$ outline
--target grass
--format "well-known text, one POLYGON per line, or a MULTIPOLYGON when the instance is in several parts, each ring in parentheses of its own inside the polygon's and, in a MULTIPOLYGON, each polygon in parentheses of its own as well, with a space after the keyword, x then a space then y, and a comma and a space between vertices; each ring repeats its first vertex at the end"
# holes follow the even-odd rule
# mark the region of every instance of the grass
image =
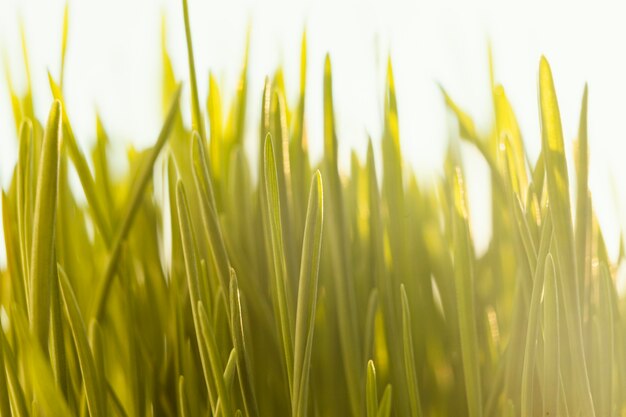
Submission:
MULTIPOLYGON (((98 117, 95 147, 85 152, 78 145, 64 101, 64 58, 68 45, 68 10, 64 15, 59 78, 48 73, 53 101, 45 126, 34 113, 31 83, 22 94, 9 84, 19 151, 11 183, 2 193, 2 219, 7 265, 0 273, 0 416, 217 416, 230 417, 295 416, 470 416, 626 416, 626 327, 622 317, 625 303, 615 289, 615 272, 623 258, 609 260, 588 187, 587 87, 583 91, 578 138, 575 142, 575 178, 569 178, 559 108, 550 66, 544 57, 539 62, 539 99, 542 145, 539 160, 531 161, 504 88, 492 82, 494 126, 482 134, 442 86, 442 99, 459 122, 448 148, 443 174, 430 186, 421 185, 403 160, 392 64, 388 64, 381 149, 369 144, 365 162, 353 155, 349 176, 339 172, 331 60, 324 61, 324 156, 313 164, 309 156, 304 107, 307 84, 306 37, 302 42, 299 98, 293 107, 287 100, 281 69, 267 79, 261 98, 248 93, 247 45, 241 79, 229 108, 212 74, 205 101, 198 90, 187 3, 183 0, 190 82, 181 87, 162 42, 164 124, 152 148, 128 151, 129 172, 111 175, 108 133, 98 117), (479 256, 474 249, 460 140, 476 147, 490 169, 493 232, 487 251, 479 256), (257 100, 262 107, 258 138, 245 137, 247 100, 257 100), (258 172, 254 174, 242 148, 246 140, 259 140, 258 172), (191 88, 191 121, 184 120, 179 96, 183 87, 191 88), (75 171, 85 198, 78 198, 69 183, 75 171), (154 177, 162 179, 165 199, 156 198, 154 177), (381 168, 373 162, 378 152, 382 157, 381 168)), ((27 49, 23 38, 26 78, 30 81, 27 49)))

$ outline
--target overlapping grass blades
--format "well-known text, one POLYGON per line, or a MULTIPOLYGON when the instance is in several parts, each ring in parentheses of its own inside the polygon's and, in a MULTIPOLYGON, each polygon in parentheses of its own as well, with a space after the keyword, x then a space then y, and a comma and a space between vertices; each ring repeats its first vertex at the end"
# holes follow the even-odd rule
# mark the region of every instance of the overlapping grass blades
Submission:
POLYGON ((260 98, 248 92, 248 37, 238 89, 230 95, 211 73, 205 99, 198 90, 187 1, 183 5, 191 97, 190 121, 181 113, 181 88, 162 38, 164 124, 154 145, 143 151, 128 149, 128 173, 111 173, 111 143, 98 116, 94 149, 84 152, 73 132, 63 97, 66 49, 71 47, 66 8, 61 43, 61 67, 57 80, 49 73, 53 104, 45 127, 34 112, 26 39, 22 37, 27 85, 25 95, 17 92, 8 76, 19 153, 11 182, 2 195, 2 217, 7 264, 0 274, 0 416, 10 416, 291 416, 470 416, 626 416, 626 329, 623 319, 624 302, 616 287, 616 273, 622 259, 610 260, 588 186, 591 139, 587 137, 588 88, 584 88, 575 153, 575 177, 570 176, 552 72, 544 57, 539 64, 539 105, 542 132, 521 132, 503 86, 496 84, 491 70, 494 124, 490 132, 480 132, 469 116, 442 87, 442 100, 456 118, 442 176, 427 185, 418 180, 404 162, 393 68, 388 60, 381 137, 369 141, 365 162, 352 155, 349 173, 340 171, 339 134, 336 128, 331 61, 327 55, 323 68, 307 67, 306 36, 302 38, 299 91, 294 103, 289 102, 281 68, 267 78, 260 98), (474 251, 472 213, 467 204, 472 199, 463 182, 466 175, 459 139, 478 149, 490 170, 492 237, 483 254, 474 251), (308 138, 305 107, 307 72, 323 71, 323 138, 308 138), (246 138, 247 102, 261 104, 258 138, 246 138), (255 174, 243 145, 253 139, 261 145, 255 174), (324 141, 324 154, 320 161, 310 160, 308 141, 324 141), (541 138, 541 153, 535 162, 528 157, 524 144, 541 138), (86 200, 76 198, 69 183, 76 172, 86 200), (570 204, 570 191, 575 190, 575 207, 570 204), (155 184, 162 184, 164 193, 154 192, 155 184), (235 97, 227 108, 223 96, 235 97))

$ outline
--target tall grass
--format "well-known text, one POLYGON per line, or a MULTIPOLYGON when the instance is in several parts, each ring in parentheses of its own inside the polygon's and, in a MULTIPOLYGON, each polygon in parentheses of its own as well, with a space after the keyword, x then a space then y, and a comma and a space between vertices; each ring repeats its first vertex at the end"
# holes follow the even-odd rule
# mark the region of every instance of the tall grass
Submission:
MULTIPOLYGON (((181 87, 163 42, 163 127, 151 148, 128 152, 129 172, 112 176, 108 134, 98 117, 95 146, 86 153, 77 143, 63 97, 64 69, 48 78, 54 99, 45 127, 34 114, 31 84, 19 94, 9 82, 19 153, 11 183, 2 193, 2 220, 8 266, 0 272, 0 416, 224 416, 368 416, 572 416, 626 416, 626 329, 614 278, 617 263, 610 262, 588 189, 587 87, 582 98, 574 178, 569 177, 557 98, 548 61, 541 57, 538 74, 542 148, 538 161, 529 160, 518 124, 502 85, 491 85, 496 121, 487 135, 480 134, 469 117, 442 87, 442 98, 458 120, 458 135, 449 144, 443 175, 430 186, 420 185, 402 157, 393 71, 389 60, 380 151, 370 141, 365 162, 352 155, 350 175, 340 175, 334 110, 331 60, 327 57, 324 70, 324 156, 312 165, 305 119, 307 55, 303 36, 299 99, 292 107, 288 101, 280 69, 267 80, 261 97, 248 93, 247 47, 239 85, 228 108, 212 75, 205 97, 198 90, 187 3, 183 0, 191 97, 191 124, 181 115, 181 87), (459 140, 475 146, 490 168, 493 233, 487 251, 478 257, 474 248, 459 140), (245 137, 247 100, 255 100, 263 110, 257 138, 245 137), (242 151, 246 140, 259 140, 258 173, 242 151), (70 173, 76 172, 85 198, 78 198, 70 186, 70 173), (164 200, 154 194, 154 176, 162 178, 164 200), (374 162, 376 153, 383 155, 381 173, 374 162)), ((64 63, 68 34, 66 9, 61 49, 64 63)))

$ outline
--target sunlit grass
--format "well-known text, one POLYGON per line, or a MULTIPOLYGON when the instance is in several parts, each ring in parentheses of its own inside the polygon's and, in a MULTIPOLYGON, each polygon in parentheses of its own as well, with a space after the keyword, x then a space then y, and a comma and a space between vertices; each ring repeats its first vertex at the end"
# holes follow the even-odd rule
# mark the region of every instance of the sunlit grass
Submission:
POLYGON ((53 100, 45 126, 35 115, 29 70, 24 74, 28 87, 22 94, 9 83, 19 153, 11 183, 2 194, 2 220, 8 266, 0 273, 0 416, 298 416, 470 416, 626 416, 626 332, 613 276, 623 256, 610 262, 588 188, 587 87, 582 96, 574 178, 569 178, 559 108, 550 66, 545 58, 540 59, 538 76, 542 147, 538 161, 531 161, 504 88, 491 82, 495 125, 483 135, 442 85, 442 99, 457 119, 442 175, 429 186, 421 185, 403 159, 392 63, 387 65, 381 150, 369 143, 365 162, 353 155, 349 174, 340 173, 335 118, 331 58, 324 63, 323 138, 307 138, 305 102, 307 71, 306 37, 302 41, 299 96, 293 106, 288 102, 280 68, 267 79, 261 97, 248 91, 247 44, 238 88, 228 108, 215 78, 210 76, 207 97, 198 92, 187 3, 183 0, 189 71, 181 87, 162 39, 163 127, 151 148, 128 152, 129 172, 113 176, 107 132, 98 117, 95 148, 85 152, 75 137, 63 95, 65 53, 68 42, 68 12, 64 16, 61 69, 48 75, 53 100), (460 140, 474 146, 487 163, 491 177, 492 236, 486 252, 478 256, 474 249, 460 140), (258 137, 245 137, 246 106, 249 99, 262 106, 258 137), (249 139, 259 141, 258 164, 248 160, 242 148, 249 139), (324 139, 322 160, 311 163, 308 141, 324 139), (191 90, 191 118, 187 121, 181 111, 181 88, 191 90), (73 194, 69 179, 75 171, 84 199, 73 194), (375 166, 375 154, 381 154, 382 166, 375 166))

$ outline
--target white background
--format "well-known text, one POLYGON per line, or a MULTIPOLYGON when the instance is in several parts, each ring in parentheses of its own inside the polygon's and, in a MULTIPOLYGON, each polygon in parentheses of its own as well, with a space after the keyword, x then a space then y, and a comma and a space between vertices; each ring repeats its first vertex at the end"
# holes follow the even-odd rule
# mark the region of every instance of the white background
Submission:
MULTIPOLYGON (((552 64, 568 147, 576 135, 583 84, 589 82, 589 131, 591 151, 591 186, 593 197, 612 255, 617 253, 619 232, 626 218, 626 133, 623 125, 626 112, 626 11, 617 5, 594 2, 593 8, 574 2, 522 2, 524 7, 486 0, 463 2, 318 0, 298 1, 189 0, 199 86, 204 102, 209 69, 219 77, 223 97, 234 92, 243 56, 247 24, 252 23, 248 141, 250 155, 255 154, 259 102, 263 80, 279 63, 284 65, 289 98, 295 103, 299 72, 300 35, 306 25, 309 44, 307 117, 311 150, 316 157, 322 153, 322 71, 325 52, 330 52, 333 65, 335 99, 341 162, 345 165, 352 148, 363 158, 368 133, 378 144, 381 128, 382 93, 386 56, 392 56, 396 78, 403 154, 424 183, 440 173, 445 143, 454 132, 435 83, 442 83, 454 99, 474 118, 481 131, 487 131, 492 120, 487 61, 487 41, 493 45, 497 81, 503 83, 516 112, 531 157, 536 158, 540 145, 536 80, 539 57, 544 53, 552 64)), ((70 34, 65 83, 67 105, 75 132, 85 150, 94 142, 96 108, 118 147, 128 143, 145 147, 153 142, 161 124, 160 67, 160 27, 163 14, 168 27, 168 45, 178 77, 187 80, 186 50, 180 1, 174 0, 70 1, 70 34)), ((46 77, 47 68, 58 78, 63 0, 0 0, 0 62, 0 181, 6 188, 15 159, 16 139, 4 71, 7 65, 18 88, 25 88, 19 36, 19 17, 24 21, 38 116, 45 119, 51 100, 46 77)), ((480 249, 484 248, 489 236, 488 172, 479 157, 470 150, 467 154, 473 228, 480 249)))

